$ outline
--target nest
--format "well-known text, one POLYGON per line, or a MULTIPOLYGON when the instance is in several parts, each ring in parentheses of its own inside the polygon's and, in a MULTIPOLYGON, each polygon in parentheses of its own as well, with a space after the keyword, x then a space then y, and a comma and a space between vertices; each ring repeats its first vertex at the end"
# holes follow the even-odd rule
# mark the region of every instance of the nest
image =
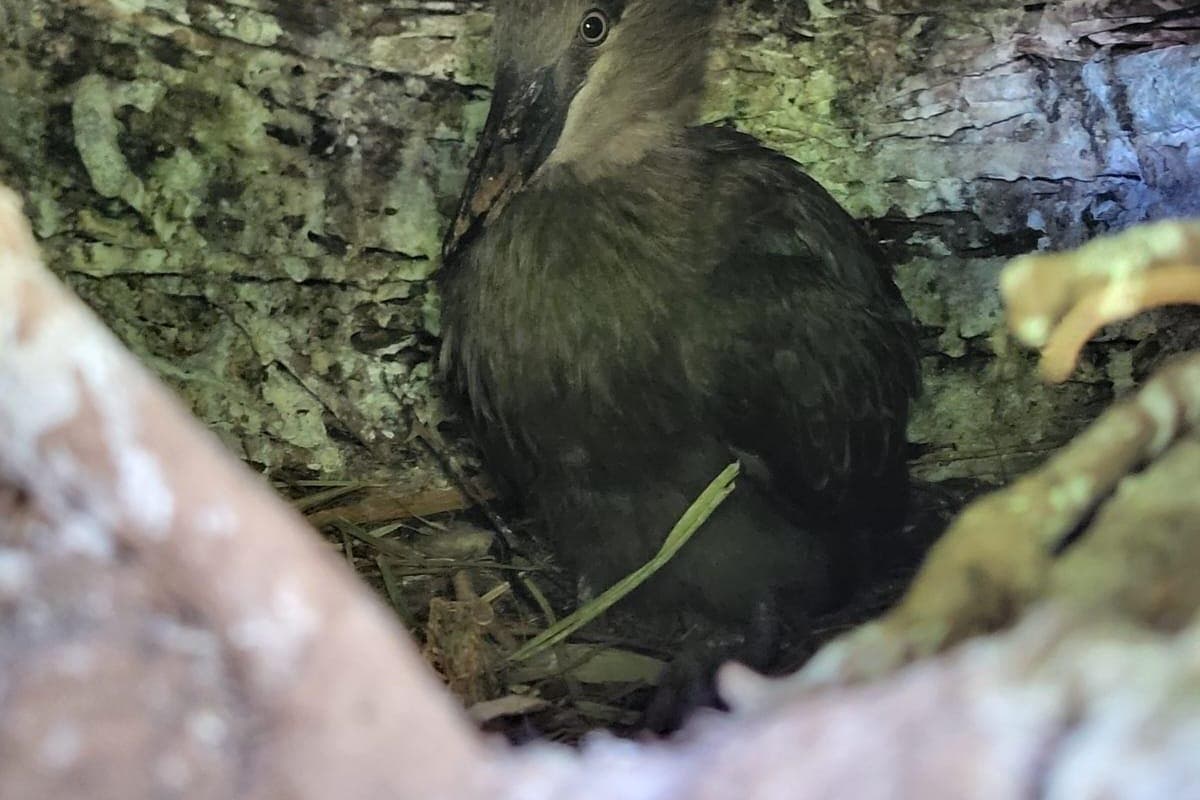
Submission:
MULTIPOLYGON (((451 470, 464 490, 449 485, 445 475, 428 475, 432 488, 407 494, 380 484, 308 482, 279 487, 392 610, 420 644, 424 658, 479 724, 519 742, 531 738, 573 742, 597 728, 628 736, 639 732, 642 714, 670 658, 690 636, 703 634, 680 624, 652 629, 623 610, 619 599, 669 560, 732 487, 736 466, 723 473, 667 536, 662 551, 647 565, 587 604, 576 605, 573 577, 559 570, 530 520, 510 528, 490 505, 495 496, 479 477, 466 477, 458 466, 451 470)), ((805 662, 821 644, 878 615, 895 601, 907 584, 915 565, 910 562, 888 572, 875 584, 864 588, 850 605, 819 618, 802 642, 793 642, 779 668, 791 671, 805 662)), ((910 538, 932 541, 968 495, 944 490, 926 495, 933 499, 908 534, 910 538)))

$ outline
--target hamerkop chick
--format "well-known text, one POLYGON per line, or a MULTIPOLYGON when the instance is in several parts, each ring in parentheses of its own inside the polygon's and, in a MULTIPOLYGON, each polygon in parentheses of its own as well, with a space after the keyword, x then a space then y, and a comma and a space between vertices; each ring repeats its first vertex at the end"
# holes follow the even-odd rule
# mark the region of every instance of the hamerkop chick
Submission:
POLYGON ((744 470, 733 493, 682 551, 635 595, 646 613, 692 614, 724 630, 747 630, 765 607, 773 618, 796 621, 845 597, 863 554, 900 521, 906 495, 905 424, 919 382, 911 318, 876 251, 847 212, 793 161, 727 126, 696 124, 717 3, 710 0, 500 0, 495 23, 496 72, 493 102, 443 254, 443 366, 468 401, 487 463, 540 517, 561 560, 595 590, 603 589, 649 559, 688 504, 731 460, 740 459, 744 470))

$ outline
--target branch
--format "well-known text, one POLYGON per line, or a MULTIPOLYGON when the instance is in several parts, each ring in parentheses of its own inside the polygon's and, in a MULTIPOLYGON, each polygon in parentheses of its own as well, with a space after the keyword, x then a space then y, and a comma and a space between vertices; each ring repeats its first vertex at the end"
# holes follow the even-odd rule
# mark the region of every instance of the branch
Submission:
POLYGON ((1129 229, 1117 235, 1098 238, 1076 250, 1055 254, 1035 254, 1016 258, 1001 275, 1001 289, 1011 332, 1028 347, 1042 348, 1041 374, 1050 382, 1062 382, 1072 373, 1083 345, 1104 325, 1130 318, 1146 310, 1171 304, 1200 304, 1200 222, 1166 221, 1129 229))

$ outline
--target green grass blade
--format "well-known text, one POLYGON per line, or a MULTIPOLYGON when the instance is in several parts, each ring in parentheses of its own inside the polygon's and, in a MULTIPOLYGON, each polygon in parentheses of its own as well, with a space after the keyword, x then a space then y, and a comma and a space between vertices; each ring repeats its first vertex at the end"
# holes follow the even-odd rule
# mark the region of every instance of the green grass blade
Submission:
POLYGON ((512 661, 525 660, 563 641, 576 631, 602 614, 665 565, 694 534, 734 489, 734 481, 740 469, 737 461, 727 467, 710 483, 685 512, 669 533, 659 551, 649 561, 586 604, 530 640, 508 657, 512 661))

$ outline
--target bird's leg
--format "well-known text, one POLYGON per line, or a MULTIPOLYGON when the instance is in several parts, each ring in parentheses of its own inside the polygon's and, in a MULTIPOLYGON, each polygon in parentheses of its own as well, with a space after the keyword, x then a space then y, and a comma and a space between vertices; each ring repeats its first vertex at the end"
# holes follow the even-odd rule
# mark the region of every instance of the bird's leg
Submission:
POLYGON ((686 645, 665 669, 658 687, 643 716, 643 727, 662 736, 676 731, 694 714, 706 708, 726 710, 717 689, 716 674, 723 664, 733 661, 759 671, 767 671, 775 665, 781 652, 784 625, 776 599, 765 597, 754 605, 752 616, 744 630, 711 633, 686 645))
POLYGON ((419 423, 414 426, 414 434, 438 460, 463 493, 481 509, 498 535, 498 540, 506 552, 516 549, 516 537, 511 527, 495 509, 489 501, 489 497, 466 475, 462 467, 451 454, 440 433, 434 428, 419 423))

